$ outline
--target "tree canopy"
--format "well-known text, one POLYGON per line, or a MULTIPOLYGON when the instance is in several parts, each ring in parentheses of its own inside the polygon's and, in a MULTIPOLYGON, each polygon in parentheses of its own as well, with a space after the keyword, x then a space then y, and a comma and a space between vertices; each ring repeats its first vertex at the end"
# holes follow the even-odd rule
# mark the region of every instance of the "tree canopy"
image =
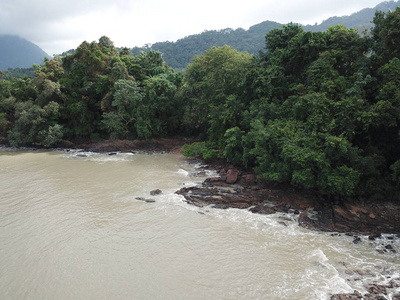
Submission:
POLYGON ((132 55, 127 49, 117 50, 108 37, 101 37, 98 42, 83 42, 73 54, 51 60, 46 59, 42 66, 35 65, 35 77, 12 78, 0 77, 0 136, 7 138, 12 145, 37 145, 47 147, 59 145, 63 140, 80 141, 84 139, 108 138, 113 139, 143 139, 181 135, 196 137, 202 141, 185 147, 185 154, 220 158, 255 170, 259 177, 269 181, 290 183, 300 188, 310 189, 328 197, 358 197, 368 199, 400 199, 400 41, 399 36, 400 8, 388 13, 376 12, 372 34, 361 35, 355 30, 339 25, 322 32, 310 32, 293 23, 270 31, 265 36, 265 51, 255 56, 234 49, 228 46, 214 47, 195 57, 184 73, 175 72, 165 62, 161 53, 153 50, 132 55))

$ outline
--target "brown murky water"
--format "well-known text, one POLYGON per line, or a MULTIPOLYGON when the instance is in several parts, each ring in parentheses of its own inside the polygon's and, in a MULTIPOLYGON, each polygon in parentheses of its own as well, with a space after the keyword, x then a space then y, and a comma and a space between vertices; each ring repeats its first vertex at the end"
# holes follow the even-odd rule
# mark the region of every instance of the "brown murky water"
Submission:
MULTIPOLYGON (((191 176, 197 167, 177 154, 120 154, 114 155, 57 151, 49 152, 0 149, 0 299, 329 299, 331 293, 365 291, 364 284, 371 281, 386 282, 400 274, 400 258, 398 253, 379 254, 376 250, 382 244, 370 242, 365 236, 360 244, 353 244, 351 237, 312 232, 299 227, 290 215, 279 214, 271 216, 258 215, 235 209, 222 210, 189 206, 174 192, 182 186, 197 184, 205 179, 191 176), (151 197, 150 190, 161 189, 163 194, 151 197), (156 201, 148 202, 135 199, 138 197, 156 201), (363 272, 361 277, 354 269, 363 272)), ((399 241, 387 239, 395 249, 399 250, 399 241)))

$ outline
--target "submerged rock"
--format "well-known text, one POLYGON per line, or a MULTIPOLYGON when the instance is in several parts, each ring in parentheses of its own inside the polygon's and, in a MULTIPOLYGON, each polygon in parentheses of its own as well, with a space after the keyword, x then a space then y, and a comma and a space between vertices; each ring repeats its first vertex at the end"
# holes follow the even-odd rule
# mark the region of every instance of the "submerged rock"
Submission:
POLYGON ((162 190, 158 189, 150 191, 150 195, 154 196, 157 195, 161 194, 162 192, 162 190))
POLYGON ((148 203, 152 203, 157 202, 153 199, 147 199, 143 197, 135 197, 136 200, 143 201, 148 203))
POLYGON ((329 299, 334 300, 344 300, 359 299, 363 299, 362 294, 359 292, 355 290, 353 293, 349 294, 338 294, 334 295, 329 299))

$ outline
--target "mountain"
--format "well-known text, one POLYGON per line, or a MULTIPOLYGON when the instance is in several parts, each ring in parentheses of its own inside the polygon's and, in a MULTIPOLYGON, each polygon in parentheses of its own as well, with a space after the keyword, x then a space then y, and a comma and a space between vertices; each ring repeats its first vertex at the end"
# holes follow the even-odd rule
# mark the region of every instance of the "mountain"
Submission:
POLYGON ((9 68, 30 68, 34 63, 38 64, 42 63, 44 58, 46 57, 50 58, 50 56, 46 53, 39 47, 33 43, 25 39, 12 35, 0 35, 0 70, 6 70, 9 68))
POLYGON ((318 25, 307 25, 302 27, 307 31, 326 31, 329 27, 337 25, 342 25, 348 28, 353 28, 357 29, 361 32, 366 29, 371 29, 373 26, 372 20, 373 20, 376 11, 381 11, 386 12, 390 10, 392 11, 396 9, 396 7, 400 6, 400 1, 386 1, 379 4, 373 8, 366 8, 358 12, 354 13, 349 16, 336 17, 332 17, 324 21, 318 25))
MULTIPOLYGON (((191 35, 173 42, 168 41, 164 42, 160 42, 142 47, 135 47, 131 49, 131 52, 136 55, 143 51, 155 50, 161 52, 165 61, 172 67, 177 70, 183 70, 191 61, 194 56, 202 54, 206 50, 214 46, 219 46, 228 45, 240 51, 246 51, 252 54, 256 54, 264 49, 265 43, 265 34, 275 28, 282 28, 283 24, 270 21, 264 21, 245 30, 241 28, 235 29, 228 28, 220 30, 205 31, 199 34, 191 35)), ((372 28, 372 21, 376 10, 386 12, 390 10, 395 10, 400 4, 400 0, 396 1, 386 1, 379 4, 373 8, 366 8, 349 16, 337 17, 332 17, 324 21, 320 24, 302 26, 307 31, 325 31, 330 27, 336 25, 343 25, 349 28, 355 28, 361 31, 372 28)))
POLYGON ((175 42, 159 42, 154 44, 149 47, 135 47, 130 50, 135 55, 136 55, 143 51, 155 50, 163 53, 163 58, 169 65, 175 69, 184 69, 194 56, 202 54, 206 50, 216 46, 230 45, 232 47, 240 51, 246 51, 252 54, 256 54, 263 49, 265 43, 264 38, 265 34, 273 28, 282 27, 283 25, 276 22, 266 21, 262 23, 251 27, 247 30, 240 28, 234 30, 230 28, 219 30, 204 31, 203 33, 188 36, 175 42))

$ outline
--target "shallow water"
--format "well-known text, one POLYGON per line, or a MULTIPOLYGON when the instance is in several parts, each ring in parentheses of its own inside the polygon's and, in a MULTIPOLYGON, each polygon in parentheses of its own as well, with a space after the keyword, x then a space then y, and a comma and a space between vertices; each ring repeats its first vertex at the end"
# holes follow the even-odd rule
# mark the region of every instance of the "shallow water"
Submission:
MULTIPOLYGON (((353 244, 353 238, 309 231, 298 226, 293 216, 284 214, 266 216, 235 209, 221 210, 210 207, 199 208, 186 204, 182 196, 173 193, 181 187, 198 184, 205 178, 191 176, 198 167, 178 154, 121 154, 113 155, 77 152, 16 151, 2 148, 0 157, 0 299, 328 299, 332 293, 351 292, 355 289, 365 292, 365 284, 374 281, 384 283, 400 275, 400 257, 398 253, 379 253, 375 250, 382 246, 382 241, 372 242, 363 236, 360 244, 353 244), (162 195, 151 196, 149 191, 161 188, 162 195), (135 198, 156 201, 149 203, 135 198)), ((399 241, 388 236, 385 244, 391 244, 395 250, 400 250, 399 241)), ((388 297, 400 290, 391 289, 388 297)))

